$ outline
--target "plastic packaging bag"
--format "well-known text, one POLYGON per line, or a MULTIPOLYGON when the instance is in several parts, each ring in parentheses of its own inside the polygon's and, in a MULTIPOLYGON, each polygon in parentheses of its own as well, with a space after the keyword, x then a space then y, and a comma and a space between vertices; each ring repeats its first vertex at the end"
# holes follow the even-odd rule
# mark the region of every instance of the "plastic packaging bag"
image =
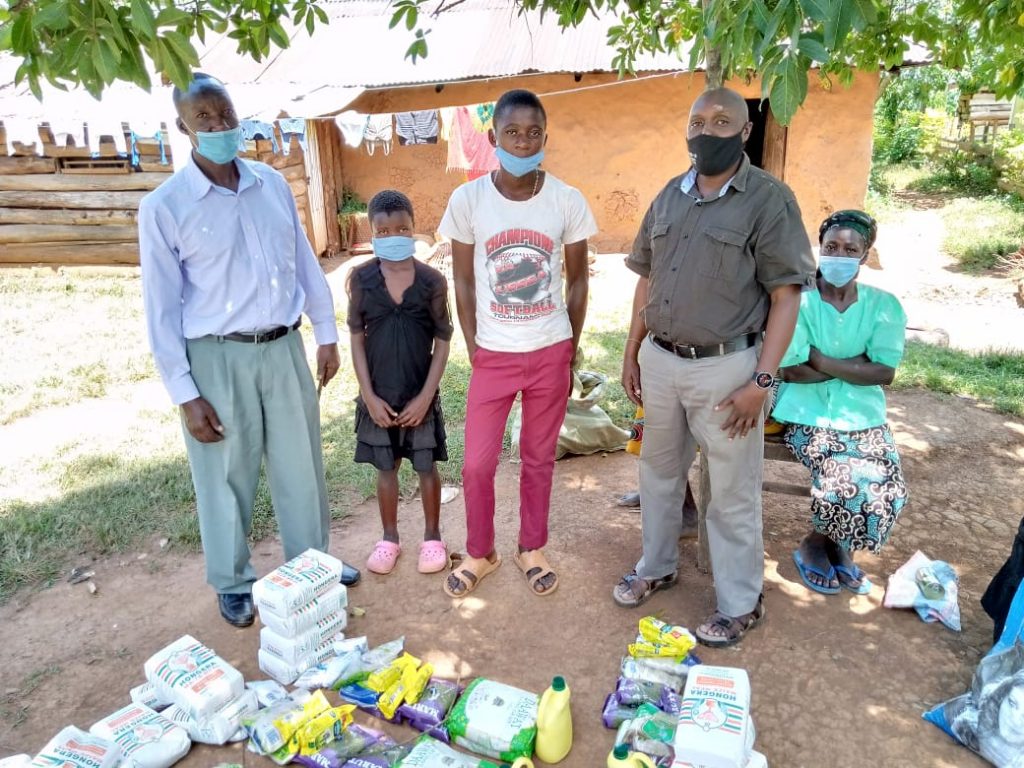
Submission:
POLYGON ((259 609, 261 618, 266 623, 265 615, 285 619, 339 584, 343 569, 343 562, 327 554, 311 548, 284 564, 253 584, 252 591, 253 601, 259 609))
POLYGON ((265 625, 260 631, 260 647, 293 664, 311 655, 326 642, 332 642, 347 627, 347 613, 342 611, 325 617, 313 626, 293 636, 281 635, 265 625))
POLYGON ((383 733, 354 723, 344 730, 339 738, 312 755, 297 755, 292 762, 305 768, 341 768, 350 758, 362 755, 375 747, 383 748, 393 746, 394 742, 383 733))
MULTIPOLYGON (((573 385, 562 426, 559 433, 556 450, 556 460, 568 454, 585 455, 601 452, 611 452, 625 449, 631 432, 618 427, 598 404, 605 396, 608 380, 604 374, 590 371, 576 371, 573 377, 573 385)), ((519 438, 522 420, 521 409, 517 407, 511 429, 512 459, 519 461, 519 438)))
POLYGON ((482 678, 477 678, 471 682, 448 716, 447 727, 454 743, 474 752, 510 762, 519 757, 529 757, 533 755, 539 701, 536 694, 482 678))
POLYGON ((898 568, 889 579, 883 601, 884 606, 890 608, 914 608, 922 620, 929 623, 941 621, 947 627, 958 632, 961 628, 958 600, 958 577, 953 567, 943 561, 933 561, 918 550, 906 563, 898 568))
POLYGON ((183 758, 189 751, 191 742, 186 731, 162 715, 141 704, 131 704, 92 725, 89 733, 115 743, 120 747, 123 755, 122 768, 168 768, 183 758))
POLYGON ((246 689, 255 693, 260 708, 265 708, 289 696, 286 690, 282 685, 275 681, 271 680, 265 680, 263 681, 250 681, 246 682, 246 689))
POLYGON ((172 704, 171 701, 163 699, 155 686, 148 681, 140 685, 136 686, 130 690, 130 697, 132 702, 138 704, 142 704, 157 712, 164 710, 172 704))
POLYGON ((663 712, 652 704, 644 703, 639 706, 635 718, 622 723, 617 732, 615 744, 626 744, 633 750, 643 753, 662 763, 670 763, 674 756, 673 744, 676 733, 677 718, 663 712))
POLYGON ((312 628, 325 619, 338 614, 347 615, 346 609, 348 604, 346 587, 339 582, 319 596, 298 608, 292 613, 283 617, 268 611, 261 611, 260 618, 264 626, 283 637, 294 637, 312 628))
POLYGON ((243 725, 249 736, 249 749, 257 754, 266 755, 280 765, 286 764, 300 752, 297 737, 300 727, 318 715, 330 709, 330 705, 321 690, 311 695, 304 691, 296 691, 287 699, 247 717, 243 718, 243 725))
POLYGON ((427 733, 445 742, 449 741, 448 730, 441 725, 458 698, 460 688, 456 682, 435 678, 431 678, 418 702, 404 704, 396 711, 399 717, 417 730, 427 733))
POLYGON ((260 708, 255 691, 247 690, 241 696, 221 708, 213 716, 200 721, 190 717, 186 712, 175 704, 163 712, 166 718, 185 729, 192 742, 214 745, 221 745, 231 742, 244 740, 246 736, 241 721, 246 716, 254 713, 260 708))
POLYGON ((397 764, 396 768, 499 768, 494 763, 472 756, 460 753, 443 743, 425 735, 418 739, 412 751, 397 764))

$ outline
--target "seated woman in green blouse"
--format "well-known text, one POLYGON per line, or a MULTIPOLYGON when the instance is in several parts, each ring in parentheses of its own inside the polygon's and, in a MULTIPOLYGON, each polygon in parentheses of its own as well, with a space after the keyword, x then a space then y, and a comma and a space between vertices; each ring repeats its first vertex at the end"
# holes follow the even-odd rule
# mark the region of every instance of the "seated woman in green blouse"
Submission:
POLYGON ((859 595, 869 592, 872 584, 851 557, 854 550, 880 551, 908 498, 898 453, 886 420, 886 403, 882 385, 891 383, 903 354, 906 316, 898 300, 891 294, 855 281, 861 265, 865 262, 878 230, 874 219, 861 211, 838 211, 819 227, 820 258, 816 292, 804 292, 793 340, 781 364, 781 386, 772 418, 785 424, 784 443, 812 473, 812 529, 792 555, 805 586, 823 594, 837 594, 843 587, 859 595))

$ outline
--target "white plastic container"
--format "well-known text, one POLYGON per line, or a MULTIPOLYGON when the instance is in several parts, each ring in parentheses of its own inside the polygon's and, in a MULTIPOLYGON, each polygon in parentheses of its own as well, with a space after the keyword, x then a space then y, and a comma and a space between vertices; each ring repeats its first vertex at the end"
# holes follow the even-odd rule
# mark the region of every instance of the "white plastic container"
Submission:
POLYGON ((253 584, 252 597, 262 616, 270 613, 285 620, 292 614, 339 583, 343 569, 342 561, 318 550, 310 549, 284 564, 253 584))
POLYGON ((346 613, 348 603, 346 587, 339 583, 285 617, 269 612, 260 611, 260 619, 264 626, 283 637, 294 637, 316 626, 321 620, 339 613, 346 613))
POLYGON ((676 763, 688 763, 705 768, 746 768, 751 752, 753 737, 750 710, 751 693, 748 675, 744 669, 698 665, 689 671, 683 697, 674 746, 676 763))
POLYGON ((88 733, 74 726, 67 726, 54 736, 35 757, 30 764, 33 768, 51 768, 56 765, 62 768, 116 768, 121 764, 122 756, 120 747, 111 741, 88 733))
POLYGON ((201 721, 191 718, 186 712, 175 705, 164 711, 163 715, 184 729, 193 742, 214 745, 222 745, 232 741, 244 740, 245 735, 241 720, 244 716, 255 713, 259 707, 256 692, 247 689, 242 695, 219 710, 211 717, 201 721))
POLYGON ((146 661, 144 667, 147 679, 156 687, 159 696, 176 704, 193 719, 203 721, 213 717, 216 712, 242 695, 245 691, 243 675, 210 649, 191 636, 186 635, 155 654, 146 661))
POLYGON ((318 648, 326 642, 344 638, 337 636, 347 627, 347 614, 343 611, 321 619, 317 624, 294 637, 283 636, 268 627, 262 628, 260 634, 260 647, 269 652, 290 663, 295 663, 315 653, 318 648))
POLYGON ((168 768, 186 756, 191 746, 191 741, 186 731, 162 715, 141 704, 130 704, 91 726, 90 731, 93 735, 115 742, 121 749, 123 756, 122 768, 168 768))

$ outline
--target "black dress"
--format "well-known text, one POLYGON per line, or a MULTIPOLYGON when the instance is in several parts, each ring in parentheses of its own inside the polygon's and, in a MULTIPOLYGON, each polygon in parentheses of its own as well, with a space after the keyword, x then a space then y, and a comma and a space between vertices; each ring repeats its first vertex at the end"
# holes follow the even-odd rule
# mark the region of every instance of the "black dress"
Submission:
MULTIPOLYGON (((375 259, 351 271, 348 282, 349 309, 348 326, 353 333, 365 332, 365 349, 373 391, 396 412, 400 412, 422 389, 426 381, 432 360, 434 340, 449 341, 454 333, 448 302, 447 282, 442 274, 428 265, 414 260, 415 277, 398 305, 389 294, 379 260, 375 259)), ((435 393, 432 407, 421 424, 414 428, 383 428, 374 423, 361 397, 356 398, 355 430, 357 437, 355 462, 372 464, 379 470, 392 471, 398 458, 408 458, 417 472, 430 471, 435 461, 447 461, 446 438, 439 396, 435 393)))

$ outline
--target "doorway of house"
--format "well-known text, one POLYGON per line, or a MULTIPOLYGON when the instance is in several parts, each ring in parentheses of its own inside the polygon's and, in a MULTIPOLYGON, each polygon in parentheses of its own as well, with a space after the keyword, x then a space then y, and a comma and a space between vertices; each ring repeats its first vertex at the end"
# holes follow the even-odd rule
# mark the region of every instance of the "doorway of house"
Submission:
POLYGON ((787 128, 778 124, 770 110, 770 105, 767 100, 747 99, 746 101, 753 128, 746 146, 746 151, 753 165, 763 169, 783 181, 785 174, 785 157, 787 128))

